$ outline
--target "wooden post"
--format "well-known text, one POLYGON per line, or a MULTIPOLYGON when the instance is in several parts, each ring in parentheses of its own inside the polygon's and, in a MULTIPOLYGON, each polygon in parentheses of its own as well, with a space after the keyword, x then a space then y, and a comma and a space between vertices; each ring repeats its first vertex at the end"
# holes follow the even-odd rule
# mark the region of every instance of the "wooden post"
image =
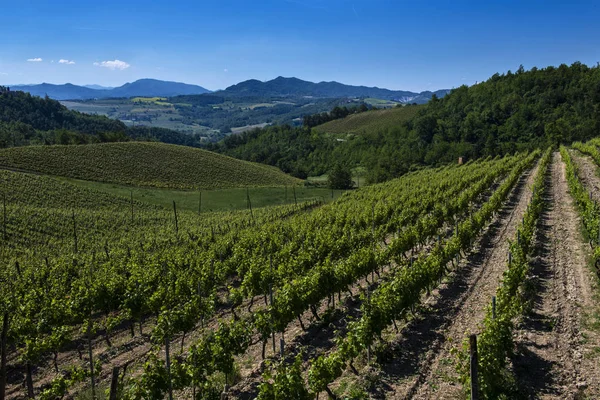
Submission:
POLYGON ((251 202, 249 194, 249 190, 247 187, 247 204, 248 208, 250 211, 251 216, 252 220, 254 220, 252 208, 251 202))
MULTIPOLYGON (((269 284, 269 291, 270 303, 272 309, 273 307, 273 301, 274 303, 273 294, 272 282, 273 278, 273 265, 272 256, 270 256, 270 263, 271 281, 269 284)), ((276 351, 275 332, 273 329, 272 336, 272 340, 273 354, 275 357, 276 351)))
POLYGON ((109 400, 117 400, 118 393, 118 389, 119 367, 114 367, 112 371, 112 376, 110 389, 109 400))
POLYGON ((193 394, 192 399, 195 400, 196 398, 196 382, 195 377, 197 365, 197 354, 195 351, 192 355, 193 372, 192 373, 192 384, 193 394))
POLYGON ((166 365, 168 377, 168 388, 169 400, 173 400, 172 385, 170 358, 169 346, 170 342, 169 343, 169 338, 165 338, 165 343, 166 361, 166 365))
POLYGON ((495 321, 496 317, 496 296, 493 296, 492 299, 492 317, 495 321))
POLYGON ((201 214, 202 198, 202 191, 200 191, 199 194, 199 201, 198 212, 199 216, 201 214))
POLYGON ((134 210, 133 195, 132 191, 130 191, 131 201, 131 221, 132 225, 134 221, 134 210))
POLYGON ((509 264, 509 268, 512 264, 512 254, 513 253, 509 252, 508 262, 509 264))
POLYGON ((33 381, 32 376, 32 367, 31 363, 28 359, 26 362, 26 381, 28 396, 28 398, 35 398, 34 393, 33 381))
POLYGON ((87 326, 88 333, 88 351, 90 366, 91 383, 92 395, 92 399, 96 399, 95 385, 95 381, 94 364, 93 360, 92 341, 92 325, 91 310, 90 315, 88 321, 88 328, 87 326))
POLYGON ((297 206, 297 199, 296 195, 295 186, 293 188, 293 192, 294 196, 295 206, 297 206))
MULTIPOLYGON (((370 364, 371 358, 371 348, 370 343, 367 347, 367 363, 370 364)), ((370 307, 370 292, 368 284, 366 290, 367 299, 367 303, 370 307)))
MULTIPOLYGON (((375 219, 374 215, 375 203, 373 203, 372 208, 372 249, 374 253, 375 251, 376 246, 375 239, 375 219)), ((374 284, 374 272, 372 269, 371 274, 372 281, 374 284)))
POLYGON ((7 222, 6 203, 6 193, 3 193, 3 229, 4 239, 6 242, 7 238, 7 222))
POLYGON ((6 311, 3 316, 2 333, 1 331, 0 342, 0 399, 5 399, 5 393, 7 378, 7 371, 6 367, 7 363, 7 338, 9 322, 8 323, 9 316, 6 311))
POLYGON ((74 252, 77 253, 78 251, 77 235, 76 226, 76 222, 74 210, 72 210, 73 229, 74 243, 74 252))
POLYGON ((176 234, 178 234, 178 219, 176 205, 175 201, 173 201, 173 205, 175 221, 176 234))
POLYGON ((477 342, 477 337, 475 334, 471 334, 469 339, 470 347, 470 367, 471 389, 471 400, 479 400, 478 379, 478 365, 477 342))
POLYGON ((281 358, 283 359, 284 356, 285 342, 283 338, 280 338, 280 350, 281 358))
POLYGON ((518 230, 517 233, 517 245, 521 246, 520 245, 520 230, 518 230))

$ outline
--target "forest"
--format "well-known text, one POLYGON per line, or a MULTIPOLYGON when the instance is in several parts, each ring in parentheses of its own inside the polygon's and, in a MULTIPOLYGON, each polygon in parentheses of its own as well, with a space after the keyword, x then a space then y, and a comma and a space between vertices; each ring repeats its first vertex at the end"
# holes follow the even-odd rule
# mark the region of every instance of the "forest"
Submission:
POLYGON ((491 155, 501 155, 553 145, 590 140, 600 129, 600 68, 575 63, 570 66, 563 64, 558 67, 536 68, 526 71, 521 66, 515 73, 496 74, 486 81, 472 86, 462 86, 452 90, 450 94, 441 99, 436 96, 409 121, 356 135, 331 135, 302 127, 276 126, 228 137, 210 149, 244 159, 274 165, 298 177, 323 174, 336 164, 343 163, 352 168, 361 166, 367 169, 369 182, 381 182, 423 165, 439 165, 463 158, 470 159, 491 155))

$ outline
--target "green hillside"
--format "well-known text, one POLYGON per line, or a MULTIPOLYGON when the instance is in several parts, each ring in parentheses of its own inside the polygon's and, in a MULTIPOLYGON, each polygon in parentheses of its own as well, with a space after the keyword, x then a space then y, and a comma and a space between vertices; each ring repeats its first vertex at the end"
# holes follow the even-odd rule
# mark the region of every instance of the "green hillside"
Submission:
POLYGON ((393 112, 408 113, 409 109, 382 111, 380 117, 371 122, 365 120, 372 111, 365 112, 325 124, 316 129, 281 127, 271 127, 226 138, 213 150, 238 158, 277 166, 282 170, 298 176, 318 176, 328 172, 336 164, 344 164, 351 168, 361 167, 367 170, 367 181, 374 182, 386 180, 423 165, 439 165, 456 161, 460 157, 472 159, 484 156, 511 154, 515 152, 591 139, 600 132, 600 68, 575 63, 570 66, 563 65, 526 71, 521 67, 515 73, 496 74, 486 81, 472 86, 460 86, 441 99, 436 96, 426 105, 419 106, 413 117, 406 115, 389 124, 382 116, 391 116, 393 112), (361 134, 342 134, 358 130, 361 134))
POLYGON ((337 119, 315 127, 316 130, 320 133, 342 134, 349 133, 363 133, 381 130, 400 125, 412 119, 423 106, 404 106, 383 110, 373 110, 360 113, 352 114, 342 119, 337 119))
POLYGON ((188 147, 148 142, 128 142, 124 143, 108 143, 77 146, 33 146, 5 149, 0 150, 0 168, 15 169, 71 178, 138 186, 184 189, 211 189, 253 186, 273 186, 298 184, 299 180, 288 176, 272 167, 242 161, 207 151, 188 147))

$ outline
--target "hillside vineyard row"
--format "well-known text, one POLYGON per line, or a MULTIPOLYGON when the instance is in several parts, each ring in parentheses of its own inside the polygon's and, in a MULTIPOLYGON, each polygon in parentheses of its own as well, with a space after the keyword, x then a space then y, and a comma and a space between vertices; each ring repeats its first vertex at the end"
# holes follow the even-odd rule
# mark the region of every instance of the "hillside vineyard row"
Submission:
MULTIPOLYGON (((362 319, 353 323, 348 336, 330 356, 317 358, 310 370, 307 395, 323 391, 345 364, 370 347, 383 328, 397 320, 418 301, 420 292, 434 287, 451 261, 468 247, 522 173, 539 156, 537 152, 412 173, 390 182, 347 194, 334 203, 319 207, 315 202, 243 212, 199 216, 186 212, 174 213, 142 204, 81 189, 46 178, 5 171, 2 175, 5 191, 5 220, 2 280, 2 307, 11 354, 9 361, 24 366, 30 388, 44 398, 60 397, 75 385, 100 373, 102 358, 83 357, 72 365, 57 365, 58 354, 68 347, 85 347, 100 336, 110 348, 112 334, 127 328, 135 336, 134 321, 141 328, 150 321, 150 342, 154 345, 140 375, 126 376, 121 385, 124 398, 161 398, 168 392, 192 388, 199 397, 211 397, 216 391, 212 378, 216 373, 233 374, 235 358, 256 342, 262 343, 263 357, 268 340, 284 334, 288 325, 309 309, 318 320, 317 306, 324 298, 332 300, 356 281, 388 268, 384 281, 369 296, 362 319), (167 367, 161 355, 166 343, 181 339, 210 320, 214 329, 201 329, 193 343, 167 367), (50 355, 57 370, 73 370, 36 389, 33 367, 46 361, 50 355), (412 257, 427 246, 434 246, 430 253, 412 257)), ((269 397, 266 385, 260 395, 269 397)))

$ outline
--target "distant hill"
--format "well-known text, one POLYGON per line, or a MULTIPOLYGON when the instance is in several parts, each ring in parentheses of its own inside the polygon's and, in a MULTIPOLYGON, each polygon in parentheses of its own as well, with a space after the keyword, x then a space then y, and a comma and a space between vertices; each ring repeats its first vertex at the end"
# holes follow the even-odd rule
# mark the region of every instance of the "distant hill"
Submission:
POLYGON ((92 89, 101 90, 107 90, 114 89, 114 87, 107 87, 99 85, 93 84, 89 85, 84 85, 84 87, 92 89))
POLYGON ((129 185, 181 189, 210 189, 255 186, 274 186, 293 185, 302 182, 272 167, 239 160, 223 155, 204 150, 160 143, 138 142, 108 143, 75 146, 28 146, 0 150, 0 168, 23 170, 50 175, 95 181, 129 185))
POLYGON ((152 79, 141 79, 131 83, 127 83, 124 85, 108 91, 110 96, 108 97, 134 97, 138 96, 151 97, 168 97, 182 95, 189 95, 209 93, 210 91, 200 86, 181 83, 164 81, 152 79))
POLYGON ((0 148, 38 144, 81 144, 90 143, 134 140, 156 140, 167 143, 195 146, 199 146, 202 140, 201 136, 197 134, 190 134, 161 128, 137 126, 128 128, 123 122, 103 116, 86 114, 70 110, 57 101, 32 95, 21 91, 14 91, 0 86, 0 148))
POLYGON ((273 165, 293 174, 321 175, 339 163, 353 168, 361 167, 367 170, 367 177, 370 182, 378 182, 401 174, 416 166, 440 164, 454 162, 460 157, 471 159, 486 156, 494 156, 587 140, 597 136, 600 128, 600 68, 587 66, 578 62, 568 66, 563 64, 557 67, 536 68, 526 71, 521 67, 515 73, 495 74, 487 80, 471 86, 461 86, 442 98, 436 98, 419 108, 413 117, 400 115, 409 108, 385 112, 364 112, 312 128, 270 127, 228 137, 212 148, 216 151, 235 157, 273 165))
POLYGON ((166 97, 182 95, 193 95, 209 93, 210 91, 200 86, 176 82, 163 81, 152 79, 141 79, 131 83, 127 83, 122 86, 114 88, 103 88, 97 85, 77 86, 70 83, 59 85, 44 83, 36 85, 21 85, 13 86, 12 89, 27 92, 33 95, 43 97, 47 96, 56 100, 79 100, 109 98, 124 97, 135 97, 139 96, 152 97, 166 97))
POLYGON ((369 133, 398 126, 412 119, 423 106, 412 106, 411 105, 382 110, 374 110, 353 114, 341 119, 334 120, 315 127, 314 129, 321 133, 341 134, 352 133, 360 134, 361 133, 369 133))
POLYGON ((307 96, 323 98, 356 98, 363 97, 397 101, 403 103, 425 103, 431 99, 433 93, 442 98, 450 90, 440 90, 436 92, 431 92, 428 91, 419 93, 408 91, 396 91, 374 87, 356 86, 347 85, 336 82, 325 82, 315 83, 294 78, 277 77, 279 78, 264 82, 257 80, 248 80, 229 87, 217 94, 228 96, 235 96, 246 97, 250 96, 263 97, 292 97, 307 96))

